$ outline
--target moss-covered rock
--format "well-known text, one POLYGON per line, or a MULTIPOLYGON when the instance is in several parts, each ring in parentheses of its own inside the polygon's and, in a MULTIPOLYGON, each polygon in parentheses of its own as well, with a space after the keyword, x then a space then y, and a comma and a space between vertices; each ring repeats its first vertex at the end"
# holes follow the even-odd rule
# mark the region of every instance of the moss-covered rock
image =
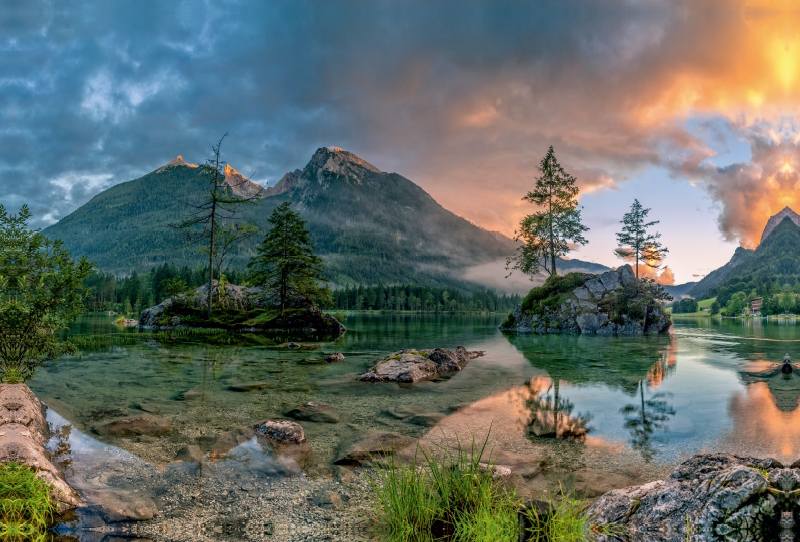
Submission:
POLYGON ((663 303, 665 296, 661 287, 650 281, 636 279, 630 266, 625 265, 616 270, 597 275, 578 273, 549 277, 544 285, 532 289, 519 306, 506 317, 499 328, 510 331, 544 333, 578 333, 608 335, 634 335, 665 332, 671 325, 670 317, 664 310, 663 303))
POLYGON ((218 328, 254 332, 292 331, 310 334, 339 336, 346 331, 345 326, 304 299, 293 299, 282 316, 276 303, 259 288, 248 287, 226 284, 220 289, 216 280, 212 284, 212 316, 208 318, 208 285, 204 285, 191 292, 177 295, 167 299, 158 305, 146 309, 141 313, 139 325, 142 329, 164 330, 180 328, 218 328))

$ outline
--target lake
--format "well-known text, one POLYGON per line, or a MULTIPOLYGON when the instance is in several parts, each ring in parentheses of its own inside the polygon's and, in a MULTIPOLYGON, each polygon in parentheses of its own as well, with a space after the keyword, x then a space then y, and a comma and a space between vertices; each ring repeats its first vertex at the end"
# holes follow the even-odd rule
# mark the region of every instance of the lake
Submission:
MULTIPOLYGON (((334 471, 332 460, 340 442, 352 434, 372 429, 388 430, 418 438, 464 427, 459 434, 483 438, 489 429, 503 449, 521 454, 554 437, 638 457, 641 461, 668 466, 698 452, 716 451, 775 458, 787 465, 800 458, 799 375, 782 375, 778 364, 786 353, 800 360, 800 328, 790 321, 682 319, 678 316, 669 334, 647 337, 544 336, 505 334, 496 329, 503 316, 358 314, 348 317, 346 334, 332 343, 302 343, 302 348, 287 348, 290 337, 271 339, 252 336, 156 334, 117 329, 107 317, 88 317, 74 326, 72 332, 110 337, 117 346, 97 344, 80 355, 51 362, 39 370, 29 386, 77 432, 76 451, 97 450, 103 440, 106 467, 121 457, 143 469, 166 465, 171 485, 187 483, 180 463, 172 463, 180 448, 197 443, 207 451, 218 435, 266 419, 275 419, 308 400, 333 404, 343 414, 340 424, 302 422, 314 455, 302 473, 308 480, 329 478, 334 471), (487 352, 451 377, 407 387, 386 383, 363 383, 356 380, 376 359, 401 348, 458 347, 487 352), (110 419, 139 414, 145 410, 170 421, 174 432, 163 437, 99 438, 91 428, 110 419), (437 426, 415 425, 390 413, 401 406, 428 414, 437 426), (319 363, 323 355, 344 352, 345 360, 336 364, 319 363), (264 388, 243 392, 230 390, 238 384, 260 382, 264 388)), ((265 479, 290 473, 273 464, 258 471, 265 479)), ((98 463, 84 457, 83 465, 98 463)))

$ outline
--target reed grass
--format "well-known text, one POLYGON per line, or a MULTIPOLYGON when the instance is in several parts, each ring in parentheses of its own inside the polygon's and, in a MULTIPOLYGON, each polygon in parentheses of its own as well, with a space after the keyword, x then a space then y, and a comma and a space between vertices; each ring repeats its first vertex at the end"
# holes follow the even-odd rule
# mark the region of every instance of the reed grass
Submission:
POLYGON ((476 445, 475 440, 468 451, 459 444, 455 453, 443 448, 438 456, 423 450, 424 461, 407 466, 399 465, 391 457, 385 469, 378 470, 376 477, 371 483, 379 527, 379 538, 393 542, 428 542, 438 540, 448 540, 454 542, 491 542, 516 541, 518 534, 517 508, 519 504, 514 487, 508 487, 493 478, 493 464, 480 461, 488 444, 488 435, 481 445, 476 445))
POLYGON ((66 340, 74 345, 78 350, 83 352, 107 350, 113 347, 130 346, 137 344, 141 341, 141 337, 135 334, 121 333, 119 334, 98 334, 72 335, 68 336, 66 340))
POLYGON ((35 541, 44 540, 47 534, 47 530, 54 518, 56 510, 51 497, 49 484, 37 477, 37 472, 20 463, 9 462, 0 465, 0 540, 11 542, 35 541))

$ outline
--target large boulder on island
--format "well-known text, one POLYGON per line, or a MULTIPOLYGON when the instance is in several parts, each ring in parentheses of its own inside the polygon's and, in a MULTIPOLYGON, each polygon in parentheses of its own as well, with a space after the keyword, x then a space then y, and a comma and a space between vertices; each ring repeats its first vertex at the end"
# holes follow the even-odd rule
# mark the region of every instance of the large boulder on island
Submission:
POLYGON ((485 355, 485 351, 467 351, 462 345, 453 350, 438 348, 427 350, 402 349, 378 360, 372 368, 357 379, 368 382, 383 382, 414 383, 439 377, 444 375, 462 370, 469 360, 485 355))
POLYGON ((611 491, 600 498, 586 513, 596 527, 593 532, 602 533, 601 525, 612 525, 611 535, 596 534, 593 538, 596 542, 627 541, 667 542, 685 540, 712 542, 725 541, 754 542, 764 540, 794 540, 793 532, 800 507, 796 496, 800 489, 800 462, 787 468, 773 459, 754 459, 725 454, 696 455, 679 465, 667 479, 611 491))
POLYGON ((213 280, 212 285, 212 317, 208 319, 208 284, 199 287, 193 291, 179 294, 166 299, 157 305, 143 310, 138 324, 141 329, 162 330, 181 328, 218 328, 249 332, 294 331, 312 335, 338 337, 346 331, 346 327, 329 314, 324 313, 306 299, 299 296, 290 300, 283 316, 280 316, 279 305, 260 288, 225 284, 220 289, 218 280, 213 280))
POLYGON ((665 311, 663 303, 668 297, 660 286, 651 281, 637 279, 630 265, 625 265, 598 275, 575 272, 560 276, 555 275, 548 278, 544 285, 534 288, 502 323, 499 328, 509 331, 543 333, 578 333, 604 335, 636 335, 667 332, 672 323, 669 314, 665 311))

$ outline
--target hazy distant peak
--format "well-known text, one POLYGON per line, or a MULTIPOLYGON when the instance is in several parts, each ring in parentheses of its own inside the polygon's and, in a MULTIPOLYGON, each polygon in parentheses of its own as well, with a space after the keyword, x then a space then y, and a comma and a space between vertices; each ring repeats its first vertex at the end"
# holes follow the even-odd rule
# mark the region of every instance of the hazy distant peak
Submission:
POLYGON ((789 217, 792 222, 800 228, 800 216, 790 208, 786 206, 778 213, 769 218, 761 237, 760 243, 763 243, 766 238, 770 235, 774 229, 784 218, 789 217))
POLYGON ((183 158, 182 155, 178 155, 175 159, 157 169, 156 172, 160 172, 169 167, 180 166, 185 166, 194 168, 198 167, 197 164, 186 163, 183 158))
POLYGON ((368 170, 375 173, 380 173, 380 170, 371 164, 350 152, 337 147, 328 148, 324 147, 317 150, 313 156, 309 164, 314 166, 321 170, 344 175, 354 172, 354 169, 361 168, 368 170))
POLYGON ((293 172, 287 172, 276 185, 267 189, 264 193, 265 197, 273 196, 285 193, 293 188, 297 185, 303 170, 297 169, 293 172))

